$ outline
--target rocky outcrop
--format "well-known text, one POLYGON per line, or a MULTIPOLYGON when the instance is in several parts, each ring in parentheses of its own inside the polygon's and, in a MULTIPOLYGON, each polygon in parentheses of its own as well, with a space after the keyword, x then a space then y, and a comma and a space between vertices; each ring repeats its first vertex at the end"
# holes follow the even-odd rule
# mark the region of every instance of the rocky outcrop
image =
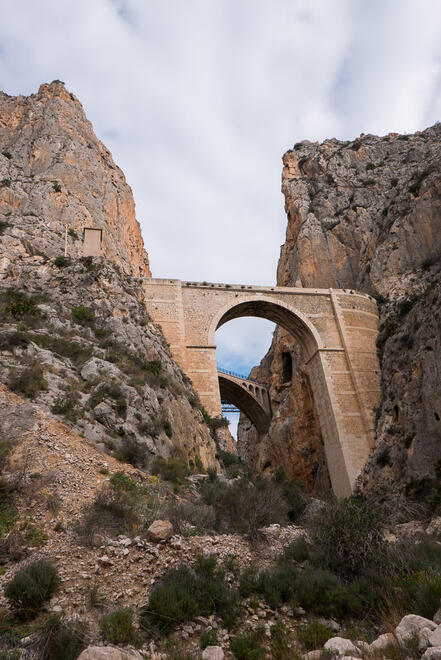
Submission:
POLYGON ((96 138, 79 102, 58 82, 40 86, 39 92, 29 97, 0 97, 0 381, 18 393, 33 400, 42 410, 61 419, 87 440, 133 464, 147 467, 155 457, 173 453, 195 466, 214 467, 216 448, 189 380, 175 363, 159 328, 151 322, 146 307, 140 278, 150 274, 139 226, 135 218, 132 192, 108 151, 96 138), (82 258, 81 229, 91 226, 103 229, 103 256, 82 258), (69 229, 67 259, 64 255, 65 226, 69 229))
MULTIPOLYGON (((320 144, 303 141, 285 154, 282 181, 288 224, 277 272, 277 285, 285 286, 353 288, 376 296, 380 306, 381 326, 378 342, 382 373, 382 400, 378 411, 376 447, 361 479, 361 487, 366 490, 424 492, 434 483, 436 462, 441 458, 441 404, 440 339, 441 174, 440 169, 441 125, 437 125, 413 135, 390 134, 383 137, 364 135, 350 143, 330 139, 320 144)), ((261 368, 262 377, 281 381, 280 354, 293 353, 293 387, 302 390, 303 396, 285 394, 283 401, 274 400, 274 418, 268 436, 259 441, 260 462, 272 454, 281 457, 281 445, 285 455, 294 456, 295 448, 307 440, 310 426, 305 423, 310 412, 301 399, 310 400, 311 393, 298 361, 296 349, 279 330, 261 368), (300 416, 301 424, 291 422, 300 416)), ((247 434, 243 422, 239 430, 239 446, 247 445, 247 434)), ((311 464, 306 463, 310 483, 317 464, 317 451, 311 464)), ((278 457, 285 469, 290 469, 284 459, 278 457)))
POLYGON ((68 256, 75 257, 82 256, 82 234, 84 227, 102 229, 103 251, 107 259, 132 276, 150 276, 148 261, 136 216, 132 193, 121 170, 116 166, 108 149, 97 139, 80 103, 73 94, 69 93, 59 80, 49 84, 42 84, 37 94, 16 97, 0 92, 0 220, 8 225, 3 237, 5 254, 0 262, 0 273, 13 263, 16 255, 45 256, 54 257, 63 254, 66 226, 68 234, 68 256))

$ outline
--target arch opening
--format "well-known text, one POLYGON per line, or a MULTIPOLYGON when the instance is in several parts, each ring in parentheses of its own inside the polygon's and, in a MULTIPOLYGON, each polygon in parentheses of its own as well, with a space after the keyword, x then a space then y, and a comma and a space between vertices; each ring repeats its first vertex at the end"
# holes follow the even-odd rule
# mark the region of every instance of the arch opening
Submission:
POLYGON ((284 305, 267 300, 263 297, 234 304, 222 312, 216 321, 216 325, 212 329, 213 333, 227 322, 242 317, 253 317, 266 319, 280 326, 289 332, 299 343, 303 349, 307 357, 311 357, 315 352, 321 343, 319 335, 317 331, 301 312, 284 305))
POLYGON ((218 373, 218 377, 221 400, 233 404, 242 412, 246 415, 256 428, 259 434, 262 435, 268 431, 270 423, 270 416, 252 394, 252 392, 235 382, 226 375, 218 373))

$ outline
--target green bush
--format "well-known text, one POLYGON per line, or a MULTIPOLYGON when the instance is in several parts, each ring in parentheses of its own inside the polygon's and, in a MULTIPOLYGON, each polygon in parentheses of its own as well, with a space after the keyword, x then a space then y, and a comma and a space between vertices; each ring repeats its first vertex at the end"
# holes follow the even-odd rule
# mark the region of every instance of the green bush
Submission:
POLYGON ((170 456, 170 457, 166 459, 161 457, 155 459, 151 467, 151 474, 161 476, 164 480, 169 481, 176 485, 184 483, 189 473, 188 467, 182 458, 170 456))
POLYGON ((317 621, 312 621, 312 622, 304 626, 297 628, 297 638, 307 652, 317 649, 321 649, 328 640, 329 639, 334 636, 333 631, 329 628, 317 621))
POLYGON ((142 369, 145 371, 150 372, 156 375, 160 374, 162 370, 162 367, 160 362, 156 360, 146 361, 142 366, 142 369))
POLYGON ((68 231, 69 236, 75 240, 78 240, 79 237, 77 232, 72 228, 71 227, 68 231))
POLYGON ((77 421, 77 405, 79 400, 78 396, 68 395, 64 395, 66 396, 56 398, 52 407, 51 408, 51 412, 54 414, 61 415, 67 419, 73 422, 77 421))
POLYGON ((61 192, 61 186, 59 182, 58 181, 54 181, 56 182, 53 182, 53 190, 58 193, 59 192, 61 192))
POLYGON ((288 519, 289 506, 284 498, 280 486, 271 480, 259 479, 255 485, 245 480, 240 481, 230 486, 217 481, 205 483, 201 488, 201 495, 206 504, 213 506, 215 513, 215 529, 222 533, 235 533, 248 534, 254 539, 259 536, 259 529, 273 523, 285 523, 288 519))
POLYGON ((133 644, 136 640, 136 632, 133 625, 133 618, 134 614, 132 608, 129 607, 116 610, 102 617, 100 621, 100 628, 107 640, 111 643, 116 645, 120 644, 121 645, 133 644))
POLYGON ((32 645, 33 651, 37 653, 37 657, 41 660, 76 660, 82 651, 87 647, 89 638, 87 623, 80 621, 64 621, 60 615, 51 615, 38 625, 36 636, 36 642, 32 645))
POLYGON ((207 646, 214 646, 218 644, 218 639, 216 630, 210 629, 212 630, 205 630, 201 632, 200 639, 200 647, 203 651, 207 646))
POLYGON ((262 645, 263 635, 261 631, 249 631, 242 634, 240 634, 231 639, 230 644, 230 648, 235 658, 239 660, 258 660, 265 657, 265 650, 262 645))
POLYGON ((212 507, 203 504, 199 502, 183 501, 172 501, 166 508, 164 512, 165 518, 171 522, 176 533, 185 536, 204 534, 214 529, 214 512, 212 507))
POLYGON ((104 533, 111 535, 124 534, 129 534, 138 529, 141 524, 141 513, 139 509, 139 497, 137 492, 118 490, 105 485, 93 502, 85 508, 82 518, 76 527, 76 531, 82 542, 86 545, 95 545, 95 536, 104 533))
POLYGON ((32 333, 31 338, 38 346, 49 350, 63 357, 67 357, 76 363, 84 362, 92 355, 92 349, 88 346, 84 346, 76 341, 62 337, 40 333, 32 333))
POLYGON ((381 563, 384 559, 386 551, 386 543, 384 539, 378 514, 355 497, 333 502, 322 509, 313 521, 313 540, 316 547, 320 549, 324 566, 344 579, 349 580, 353 579, 369 568, 381 563))
POLYGON ((145 446, 144 446, 133 438, 128 437, 123 439, 117 453, 117 457, 120 461, 131 464, 135 467, 144 468, 147 463, 147 454, 145 446))
POLYGON ((83 306, 74 306, 71 311, 73 320, 81 325, 90 326, 94 324, 95 320, 95 316, 93 312, 90 308, 83 306))
POLYGON ((53 565, 44 560, 38 560, 32 562, 25 567, 18 571, 12 580, 8 582, 4 590, 4 594, 10 605, 17 615, 23 618, 34 618, 39 612, 43 604, 49 600, 55 593, 59 586, 59 579, 57 570, 53 565))
POLYGON ((184 564, 169 570, 164 576, 160 584, 154 587, 150 595, 149 602, 140 614, 140 626, 147 631, 155 629, 166 634, 180 624, 194 619, 198 616, 208 616, 216 612, 222 620, 224 625, 229 629, 237 620, 240 613, 237 593, 228 586, 223 571, 216 566, 216 561, 213 557, 205 558, 198 555, 194 571, 184 564))
POLYGON ((297 520, 301 515, 304 512, 307 502, 302 484, 295 479, 289 479, 282 468, 279 468, 274 476, 274 481, 280 485, 283 497, 288 505, 288 509, 287 513, 289 520, 293 522, 297 520))
POLYGON ((41 391, 48 390, 48 384, 44 376, 44 370, 40 365, 35 364, 26 368, 19 372, 15 370, 11 370, 8 382, 8 386, 12 391, 20 393, 30 398, 34 398, 41 391))
POLYGON ((10 531, 14 526, 18 516, 17 510, 10 500, 8 496, 4 494, 1 494, 0 499, 0 538, 10 531))
POLYGON ((58 268, 63 268, 67 267, 71 265, 71 259, 63 255, 60 255, 55 258, 54 262, 55 266, 60 267, 58 268))
POLYGON ((327 616, 341 618, 349 615, 355 617, 361 613, 362 609, 355 595, 351 593, 350 589, 342 583, 336 575, 324 570, 314 568, 310 568, 297 573, 295 587, 295 593, 299 604, 307 611, 317 615, 327 616))
POLYGON ((301 537, 292 542, 284 548, 283 555, 283 560, 292 560, 300 563, 310 559, 311 553, 311 547, 304 537, 301 537))
POLYGON ((10 289, 2 294, 3 305, 1 310, 6 317, 17 319, 19 318, 34 317, 40 316, 40 312, 37 306, 37 302, 36 298, 28 296, 22 292, 12 289, 10 289))
POLYGON ((137 482, 133 478, 120 471, 116 471, 118 472, 113 473, 109 481, 113 488, 117 491, 131 492, 132 493, 136 492, 138 488, 137 482))
POLYGON ((19 331, 12 331, 14 332, 0 334, 0 350, 12 350, 15 348, 26 348, 29 343, 29 338, 23 332, 19 331))
POLYGON ((10 223, 9 223, 5 221, 0 221, 0 235, 2 235, 6 229, 10 226, 10 223))

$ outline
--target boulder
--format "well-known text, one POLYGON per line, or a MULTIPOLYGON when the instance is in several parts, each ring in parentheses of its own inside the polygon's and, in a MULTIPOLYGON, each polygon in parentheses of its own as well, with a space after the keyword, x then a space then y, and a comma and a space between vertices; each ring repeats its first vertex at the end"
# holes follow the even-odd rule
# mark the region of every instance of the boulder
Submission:
POLYGON ((435 629, 429 636, 429 645, 433 647, 441 647, 441 625, 438 625, 435 629))
POLYGON ((389 647, 393 645, 397 645, 397 640, 393 633, 384 633, 374 640, 370 645, 370 649, 374 651, 384 651, 389 647))
POLYGON ((433 617, 433 621, 437 624, 441 624, 441 608, 440 606, 433 617))
POLYGON ((172 523, 167 520, 155 520, 150 526, 147 531, 147 535, 148 539, 155 542, 159 542, 163 540, 167 540, 173 536, 174 532, 172 523))
POLYGON ((224 660, 224 654, 223 649, 219 646, 209 646, 204 649, 202 656, 202 660, 224 660))
POLYGON ((436 623, 418 615, 411 614, 404 616, 395 630, 395 631, 398 642, 405 643, 410 640, 413 636, 417 635, 419 642, 419 650, 425 650, 429 644, 429 636, 437 627, 436 623))
POLYGON ((90 646, 82 652, 78 658, 78 660, 142 660, 142 657, 138 651, 122 649, 108 646, 103 647, 95 646, 90 646))
POLYGON ((441 517, 434 517, 430 522, 426 529, 426 534, 431 535, 437 534, 435 535, 437 535, 441 533, 441 517))
POLYGON ((308 652, 302 656, 303 660, 320 660, 322 656, 322 650, 313 650, 308 652))
POLYGON ((348 639, 343 638, 339 637, 333 637, 328 640, 324 645, 324 649, 334 655, 349 656, 360 657, 361 655, 360 650, 348 639))
POLYGON ((441 646, 437 646, 439 647, 429 647, 421 657, 421 660, 441 660, 441 646))
POLYGON ((87 381, 99 379, 101 374, 104 373, 114 378, 121 378, 121 373, 118 367, 114 364, 96 357, 93 357, 85 363, 80 372, 82 378, 87 381))

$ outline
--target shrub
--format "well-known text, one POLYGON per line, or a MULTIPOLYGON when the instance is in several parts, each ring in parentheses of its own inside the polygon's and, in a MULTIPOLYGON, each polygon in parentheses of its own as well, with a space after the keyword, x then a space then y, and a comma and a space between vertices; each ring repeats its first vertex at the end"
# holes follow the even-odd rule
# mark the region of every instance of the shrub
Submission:
POLYGON ((386 447, 377 455, 376 459, 376 463, 382 468, 386 466, 391 465, 390 448, 391 447, 386 447))
POLYGON ((104 532, 111 535, 124 534, 130 533, 141 525, 141 517, 138 505, 136 493, 119 490, 104 486, 102 490, 98 494, 94 501, 85 508, 82 519, 77 526, 76 530, 82 542, 86 545, 94 545, 96 535, 104 532))
POLYGON ((284 472, 283 468, 279 468, 274 476, 274 481, 280 485, 282 494, 289 507, 287 514, 290 521, 296 521, 304 511, 307 503, 302 484, 295 479, 289 479, 284 472))
POLYGON ((147 452, 145 446, 138 442, 133 438, 128 437, 123 439, 117 453, 118 460, 128 463, 136 467, 142 468, 146 466, 147 458, 147 452))
POLYGON ((58 193, 59 192, 61 192, 61 186, 59 182, 58 181, 54 181, 56 182, 53 182, 53 190, 58 193))
POLYGON ((425 271, 429 270, 436 262, 437 260, 436 256, 433 255, 426 258, 422 261, 421 266, 422 270, 425 271))
POLYGON ((32 333, 32 340, 39 346, 49 350, 63 357, 67 357, 77 364, 83 362, 89 358, 92 352, 90 347, 81 345, 79 342, 57 336, 39 333, 32 333))
POLYGON ((72 228, 71 227, 68 231, 69 236, 75 240, 78 240, 79 237, 77 232, 72 228))
POLYGON ((0 221, 0 235, 2 235, 6 229, 10 226, 10 223, 9 223, 5 221, 0 221))
POLYGON ((256 539, 259 535, 259 529, 269 524, 286 522, 289 506, 283 496, 280 486, 271 480, 261 479, 254 484, 244 480, 229 486, 216 481, 203 484, 201 494, 205 503, 213 506, 215 513, 215 529, 220 532, 249 534, 251 538, 256 539))
POLYGON ((184 483, 189 473, 188 467, 182 458, 170 456, 170 457, 166 459, 161 457, 156 458, 153 463, 151 469, 152 475, 160 475, 164 480, 169 481, 176 485, 184 483))
POLYGON ((351 145, 351 149, 357 151, 361 148, 362 144, 363 143, 359 140, 355 140, 351 145))
POLYGON ((375 169, 375 164, 371 162, 368 162, 366 166, 366 171, 372 170, 375 169))
POLYGON ((403 317, 408 314, 417 301, 418 297, 414 295, 399 302, 398 307, 398 312, 400 317, 403 317))
POLYGON ((179 502, 176 501, 169 504, 164 511, 165 517, 171 522, 176 533, 186 536, 206 533, 214 529, 215 518, 213 508, 201 503, 194 503, 189 501, 179 502))
POLYGON ((163 427, 165 434, 166 432, 167 437, 171 438, 173 434, 171 424, 169 420, 164 420, 163 423, 163 427))
POLYGON ((398 178, 395 178, 395 177, 391 179, 391 187, 396 187, 398 183, 398 178))
POLYGON ((339 580, 337 576, 327 571, 320 569, 310 568, 297 573, 295 588, 295 593, 299 604, 306 610, 316 615, 342 617, 350 615, 355 617, 361 613, 361 607, 355 595, 339 580))
POLYGON ((3 536, 13 528, 17 519, 18 514, 16 509, 5 494, 1 494, 0 497, 0 538, 3 536))
POLYGON ((292 560, 300 563, 305 561, 309 559, 311 554, 311 547, 304 537, 301 537, 292 542, 284 548, 283 555, 283 560, 292 560))
POLYGON ((34 398, 41 391, 48 389, 48 384, 44 376, 44 370, 40 365, 34 364, 24 369, 20 372, 15 370, 11 370, 8 382, 8 386, 11 390, 25 395, 30 398, 34 398))
POLYGON ((213 630, 205 630, 201 632, 200 639, 200 647, 203 651, 207 646, 214 646, 218 644, 218 639, 216 631, 212 629, 213 630))
POLYGON ((271 608, 275 609, 281 605, 293 601, 296 593, 297 575, 297 571, 294 567, 287 564, 284 564, 273 570, 257 572, 254 567, 250 567, 244 570, 240 577, 239 586, 239 592, 244 597, 248 597, 257 594, 264 598, 267 603, 271 608))
POLYGON ((66 256, 62 255, 60 255, 55 258, 54 263, 56 267, 62 268, 67 267, 71 265, 71 259, 66 256))
POLYGON ((161 363, 159 361, 155 360, 145 362, 142 366, 142 370, 158 375, 161 373, 162 369, 161 363))
POLYGON ((328 568, 344 579, 352 579, 359 575, 362 571, 380 561, 385 552, 385 542, 382 535, 380 521, 377 514, 355 497, 334 502, 328 505, 320 511, 313 522, 313 541, 322 554, 324 566, 328 568))
POLYGON ((65 397, 57 397, 54 402, 53 406, 51 408, 51 413, 61 415, 67 419, 73 422, 75 422, 77 418, 77 412, 78 396, 68 395, 63 396, 65 397))
POLYGON ((235 658, 239 660, 258 660, 265 657, 265 650, 261 643, 263 640, 263 636, 262 631, 248 631, 242 634, 240 634, 231 639, 230 644, 230 648, 235 658))
POLYGON ((136 481, 129 476, 122 472, 118 471, 113 473, 109 481, 113 488, 117 491, 119 491, 135 493, 138 489, 138 485, 136 481))
POLYGON ((332 630, 324 625, 317 621, 313 621, 308 624, 297 629, 297 639, 302 644, 306 651, 309 651, 321 648, 334 634, 332 630))
POLYGON ((25 531, 24 538, 27 544, 33 547, 40 547, 44 545, 48 539, 48 535, 40 529, 33 525, 29 525, 25 531))
POLYGON ((64 621, 60 615, 51 615, 39 625, 37 632, 37 637, 36 641, 32 646, 37 655, 40 660, 76 660, 82 651, 88 644, 88 629, 86 623, 79 621, 64 621))
POLYGON ((154 587, 150 595, 148 605, 141 610, 139 622, 142 628, 147 631, 154 629, 167 633, 181 623, 191 620, 198 616, 207 616, 216 612, 221 618, 225 626, 229 628, 236 622, 240 613, 237 593, 228 586, 223 571, 217 567, 215 558, 198 556, 194 570, 185 565, 170 569, 164 576, 160 584, 154 587))
POLYGON ((100 621, 100 628, 107 640, 111 643, 124 645, 134 643, 136 639, 136 633, 133 624, 133 610, 129 607, 116 610, 102 617, 100 621))
POLYGON ((25 348, 29 345, 29 340, 27 336, 22 332, 18 331, 13 331, 15 332, 0 334, 0 350, 12 350, 15 348, 25 348))
POLYGON ((74 306, 71 311, 73 320, 81 325, 88 326, 92 325, 95 321, 95 317, 93 312, 90 308, 82 306, 74 306))
POLYGON ((4 303, 2 310, 6 317, 14 318, 14 319, 26 317, 36 317, 40 315, 40 312, 37 306, 37 302, 36 298, 30 297, 19 291, 12 289, 8 289, 2 296, 4 303))
POLYGON ((6 157, 8 159, 12 159, 12 154, 8 151, 4 150, 6 151, 2 151, 2 155, 6 157))
POLYGON ((40 610, 43 604, 51 598, 57 590, 59 586, 59 579, 57 570, 53 565, 44 560, 37 560, 18 571, 12 580, 8 582, 4 590, 4 594, 10 605, 17 615, 23 618, 33 618, 40 610))
POLYGON ((0 187, 10 187, 11 183, 11 179, 7 178, 3 178, 0 183, 0 187))

